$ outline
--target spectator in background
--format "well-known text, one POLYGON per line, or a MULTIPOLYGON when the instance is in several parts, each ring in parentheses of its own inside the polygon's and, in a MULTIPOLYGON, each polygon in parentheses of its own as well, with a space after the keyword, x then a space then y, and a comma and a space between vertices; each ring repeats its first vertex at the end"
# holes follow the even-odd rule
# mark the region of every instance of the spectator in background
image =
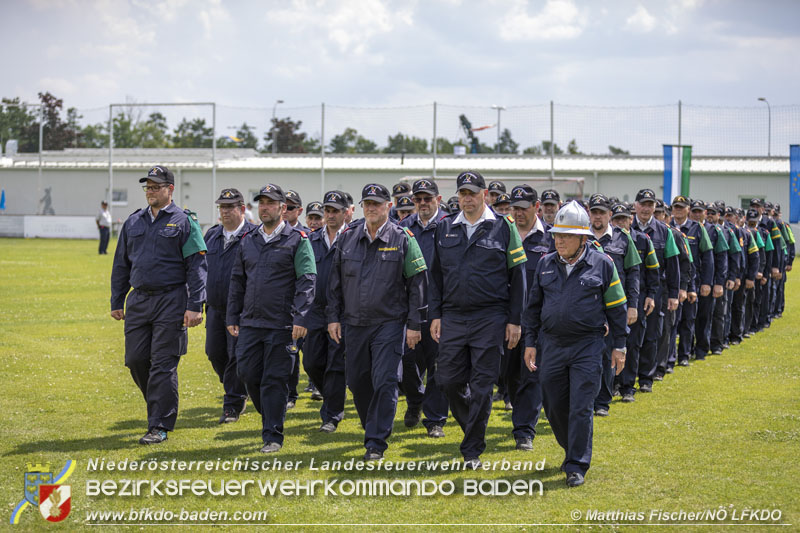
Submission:
POLYGON ((107 255, 107 251, 110 235, 110 231, 112 222, 111 215, 108 209, 108 203, 105 201, 101 201, 101 208, 96 217, 96 223, 99 230, 100 239, 99 246, 99 255, 107 255))

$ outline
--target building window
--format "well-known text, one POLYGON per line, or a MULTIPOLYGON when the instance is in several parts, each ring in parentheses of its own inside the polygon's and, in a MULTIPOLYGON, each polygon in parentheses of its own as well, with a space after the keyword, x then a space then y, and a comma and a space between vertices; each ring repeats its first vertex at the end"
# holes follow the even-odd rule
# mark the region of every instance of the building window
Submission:
POLYGON ((127 189, 114 189, 112 192, 112 206, 128 206, 128 198, 127 189))

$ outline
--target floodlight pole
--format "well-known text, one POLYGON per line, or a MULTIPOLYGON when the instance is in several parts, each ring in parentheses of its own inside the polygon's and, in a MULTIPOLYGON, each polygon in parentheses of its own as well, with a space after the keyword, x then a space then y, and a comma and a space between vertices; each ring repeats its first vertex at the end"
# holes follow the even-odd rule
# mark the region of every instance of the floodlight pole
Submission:
POLYGON ((496 153, 500 153, 500 144, 501 130, 500 125, 501 115, 501 111, 507 109, 503 106, 499 105, 492 105, 491 108, 497 110, 497 138, 496 153))
POLYGON ((39 145, 38 156, 38 184, 39 192, 41 195, 42 189, 42 178, 43 156, 42 152, 43 150, 43 133, 44 111, 44 106, 40 104, 39 109, 39 134, 38 141, 39 145))
POLYGON ((276 113, 276 109, 278 104, 284 103, 283 99, 278 99, 273 106, 272 115, 272 154, 275 155, 277 154, 277 140, 276 113))
POLYGON ((321 127, 320 148, 321 176, 321 191, 320 196, 324 198, 325 190, 325 170, 324 157, 325 147, 325 137, 324 133, 325 129, 325 106, 324 101, 321 105, 321 127))
POLYGON ((216 167, 217 169, 216 152, 216 104, 212 102, 212 129, 213 133, 212 138, 212 172, 211 211, 211 223, 214 224, 215 218, 216 204, 214 203, 216 195, 217 186, 216 181, 216 167))
POLYGON ((550 102, 550 147, 549 145, 551 167, 550 172, 551 188, 553 187, 555 174, 554 169, 554 104, 552 100, 550 102))
POLYGON ((113 157, 113 104, 109 104, 109 125, 108 129, 109 135, 109 170, 108 193, 108 206, 109 212, 112 218, 112 224, 110 229, 113 233, 113 157))
POLYGON ((771 108, 769 103, 765 97, 759 97, 758 100, 763 102, 767 105, 768 111, 768 157, 771 157, 771 108))
POLYGON ((437 175, 436 163, 437 157, 437 104, 434 100, 433 105, 433 138, 432 157, 433 155, 432 164, 432 177, 435 179, 437 175))

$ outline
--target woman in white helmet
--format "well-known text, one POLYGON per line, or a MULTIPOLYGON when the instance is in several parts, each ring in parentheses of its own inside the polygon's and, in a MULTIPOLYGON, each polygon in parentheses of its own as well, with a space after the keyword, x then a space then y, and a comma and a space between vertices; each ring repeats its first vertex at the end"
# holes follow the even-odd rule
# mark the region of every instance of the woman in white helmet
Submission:
POLYGON ((575 201, 562 206, 556 215, 553 226, 549 231, 554 234, 556 251, 545 256, 538 263, 529 294, 529 300, 523 319, 525 330, 525 364, 530 371, 540 371, 544 408, 555 437, 566 453, 562 466, 569 488, 582 485, 591 460, 594 400, 600 388, 603 352, 606 348, 604 335, 612 335, 612 363, 618 375, 624 367, 628 329, 626 298, 613 261, 586 241, 592 236, 588 213, 575 201))

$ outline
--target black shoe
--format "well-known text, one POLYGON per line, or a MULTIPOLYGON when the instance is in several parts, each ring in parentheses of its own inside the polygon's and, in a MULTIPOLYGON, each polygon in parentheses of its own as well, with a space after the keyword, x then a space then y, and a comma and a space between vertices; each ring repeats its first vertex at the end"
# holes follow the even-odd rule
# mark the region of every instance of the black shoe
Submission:
POLYGON ((690 366, 690 364, 688 360, 682 360, 678 362, 678 366, 686 367, 690 366))
POLYGON ((332 433, 336 431, 337 427, 336 425, 331 422, 325 422, 327 423, 323 423, 319 429, 320 432, 328 433, 332 433))
POLYGON ((718 348, 711 351, 712 355, 721 355, 722 353, 722 349, 718 348))
POLYGON ((139 443, 145 445, 153 444, 157 444, 163 442, 168 439, 167 432, 162 429, 158 428, 152 428, 141 438, 139 439, 139 443))
POLYGON ((314 389, 311 393, 311 399, 315 401, 321 401, 324 399, 322 393, 320 392, 316 389, 314 389))
POLYGON ((445 435, 442 426, 434 425, 427 429, 427 433, 428 437, 435 438, 443 438, 445 435))
POLYGON ((734 345, 738 345, 742 342, 741 341, 740 339, 734 339, 732 340, 731 340, 730 344, 736 346, 734 345))
POLYGON ((507 401, 504 405, 504 410, 509 411, 513 410, 513 406, 512 403, 507 401))
POLYGON ((282 444, 275 442, 269 442, 264 445, 261 449, 261 453, 265 453, 265 454, 278 452, 282 448, 282 444))
POLYGON ((364 461, 377 461, 383 458, 383 452, 373 448, 368 448, 364 456, 364 461))
POLYGON ((704 361, 706 358, 706 356, 695 356, 695 361, 704 361))
POLYGON ((479 457, 473 457, 469 458, 464 458, 464 470, 477 470, 483 467, 483 463, 479 457))
POLYGON ((404 423, 406 427, 411 428, 415 427, 420 422, 421 418, 420 407, 415 408, 409 407, 406 411, 404 417, 404 423))
POLYGON ((605 408, 596 408, 594 412, 595 416, 605 417, 609 416, 609 410, 605 408))
POLYGON ((755 332, 748 332, 746 333, 745 333, 741 336, 745 339, 747 339, 751 338, 754 333, 755 332))
POLYGON ((516 443, 516 450, 527 451, 533 451, 532 439, 529 437, 521 437, 515 439, 516 443))
POLYGON ((568 487, 572 488, 577 487, 584 484, 584 477, 582 473, 576 472, 569 472, 566 476, 566 483, 568 487))
POLYGON ((302 390, 305 392, 312 392, 317 389, 316 388, 312 382, 309 382, 305 388, 302 390))
POLYGON ((289 400, 288 402, 287 400, 286 408, 287 410, 295 408, 296 404, 296 401, 294 400, 289 400))
POLYGON ((674 372, 674 368, 672 367, 667 367, 665 370, 665 374, 673 374, 674 372))
POLYGON ((621 401, 625 403, 630 403, 635 401, 635 399, 634 394, 629 392, 629 393, 624 394, 621 401))
POLYGON ((663 381, 663 374, 655 374, 653 378, 654 381, 663 381))
POLYGON ((726 342, 727 343, 723 343, 722 348, 724 350, 729 348, 730 346, 730 344, 726 342))
POLYGON ((639 388, 639 392, 642 393, 651 393, 652 391, 652 385, 647 383, 643 384, 640 383, 639 388))
POLYGON ((232 423, 238 421, 239 417, 239 413, 233 410, 229 409, 225 409, 222 415, 219 420, 219 424, 232 423))
POLYGON ((619 384, 615 384, 613 388, 612 397, 614 397, 621 396, 619 384))

